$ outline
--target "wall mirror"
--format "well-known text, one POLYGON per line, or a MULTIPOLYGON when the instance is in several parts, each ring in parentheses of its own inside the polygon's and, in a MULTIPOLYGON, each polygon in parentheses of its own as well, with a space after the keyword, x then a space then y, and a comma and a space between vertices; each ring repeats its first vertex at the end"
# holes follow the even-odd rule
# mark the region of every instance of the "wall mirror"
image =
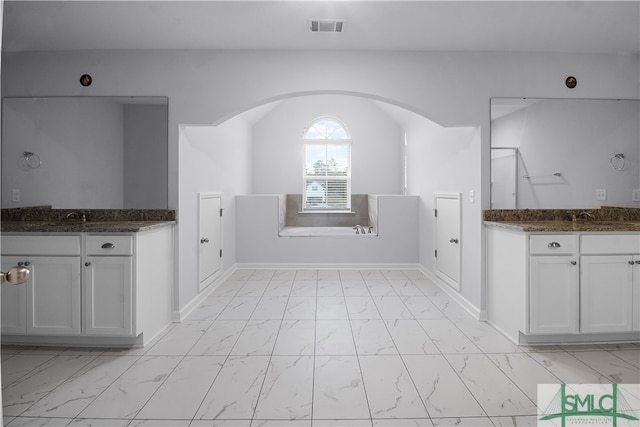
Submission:
POLYGON ((2 107, 2 208, 50 205, 56 208, 95 209, 167 209, 168 185, 168 101, 166 97, 32 97, 28 98, 3 98, 2 107))
POLYGON ((640 189, 640 100, 550 99, 494 98, 491 102, 491 209, 547 209, 594 208, 602 206, 640 207, 640 201, 634 201, 634 189, 640 189))

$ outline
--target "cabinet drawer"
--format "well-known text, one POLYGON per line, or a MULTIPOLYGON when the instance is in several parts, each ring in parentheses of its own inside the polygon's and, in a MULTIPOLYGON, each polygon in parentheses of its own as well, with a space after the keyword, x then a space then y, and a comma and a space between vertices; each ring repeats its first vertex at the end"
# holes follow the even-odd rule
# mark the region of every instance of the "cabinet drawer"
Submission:
POLYGON ((32 235, 2 235, 2 255, 80 255, 80 236, 54 236, 32 235))
POLYGON ((586 254, 640 254, 640 234, 635 235, 582 235, 580 245, 581 253, 586 254))
POLYGON ((577 250, 577 236, 573 235, 532 235, 530 238, 530 254, 535 255, 543 254, 546 255, 566 255, 575 253, 577 250))
POLYGON ((133 237, 127 235, 123 236, 119 235, 95 235, 95 236, 86 236, 86 251, 87 255, 131 255, 133 252, 133 237))

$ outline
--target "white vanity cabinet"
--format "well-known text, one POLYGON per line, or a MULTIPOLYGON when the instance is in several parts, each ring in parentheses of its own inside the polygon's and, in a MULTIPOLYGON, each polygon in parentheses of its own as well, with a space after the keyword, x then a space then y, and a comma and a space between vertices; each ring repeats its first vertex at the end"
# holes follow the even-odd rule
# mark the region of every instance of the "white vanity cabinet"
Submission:
POLYGON ((86 255, 83 266, 85 334, 91 335, 133 336, 133 289, 132 285, 133 277, 133 236, 125 235, 91 235, 86 237, 86 255))
POLYGON ((581 260, 580 306, 581 310, 580 325, 581 332, 595 333, 602 332, 624 332, 636 330, 640 330, 638 319, 640 315, 640 261, 640 240, 637 236, 627 235, 582 235, 581 240, 581 260))
POLYGON ((529 332, 534 333, 576 333, 578 329, 578 319, 579 315, 578 300, 579 277, 578 272, 576 251, 577 247, 576 241, 578 237, 571 235, 541 235, 530 237, 529 282, 529 332))
POLYGON ((554 233, 524 232, 491 225, 487 228, 487 319, 516 342, 527 343, 600 342, 638 340, 640 328, 640 246, 640 233, 588 233, 584 232, 554 233))
POLYGON ((145 345, 172 322, 173 267, 173 227, 169 225, 144 231, 128 233, 59 233, 53 234, 23 233, 2 234, 2 266, 5 270, 22 262, 31 270, 31 278, 23 285, 2 284, 2 324, 3 342, 19 344, 92 345, 145 345))
POLYGON ((3 256, 3 269, 16 265, 25 265, 31 270, 31 276, 24 285, 11 285, 6 283, 2 285, 2 333, 9 333, 44 335, 77 335, 81 334, 80 273, 80 236, 42 236, 37 238, 33 236, 6 236, 2 238, 3 256))

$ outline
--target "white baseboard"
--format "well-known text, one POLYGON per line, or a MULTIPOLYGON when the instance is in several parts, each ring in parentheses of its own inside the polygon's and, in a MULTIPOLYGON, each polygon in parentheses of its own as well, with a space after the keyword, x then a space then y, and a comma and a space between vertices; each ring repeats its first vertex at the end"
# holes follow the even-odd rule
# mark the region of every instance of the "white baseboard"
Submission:
POLYGON ((401 270, 403 269, 414 270, 418 269, 418 263, 238 263, 235 265, 237 269, 257 269, 270 270, 277 269, 284 270, 288 269, 309 270, 346 269, 381 270, 401 270))
POLYGON ((184 306, 178 310, 174 310, 173 315, 173 322, 181 322, 194 310, 219 286, 239 268, 235 264, 215 278, 216 279, 184 306))
POLYGON ((485 321, 491 326, 499 332, 507 339, 516 345, 520 345, 521 343, 517 340, 519 339, 515 339, 500 327, 490 320, 486 319, 485 321))
POLYGON ((487 315, 486 310, 481 310, 470 302, 446 283, 439 277, 427 269, 422 265, 418 265, 417 269, 430 279, 432 281, 445 293, 457 303, 466 311, 476 319, 480 321, 487 321, 487 315))

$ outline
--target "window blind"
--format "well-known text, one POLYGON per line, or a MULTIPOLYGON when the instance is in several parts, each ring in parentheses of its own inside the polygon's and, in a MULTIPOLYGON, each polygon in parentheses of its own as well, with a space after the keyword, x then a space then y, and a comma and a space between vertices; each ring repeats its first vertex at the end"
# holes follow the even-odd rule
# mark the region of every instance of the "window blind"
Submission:
POLYGON ((351 208, 351 175, 350 166, 351 144, 342 142, 319 143, 315 142, 304 143, 305 157, 304 184, 304 209, 313 210, 346 210, 351 208))

